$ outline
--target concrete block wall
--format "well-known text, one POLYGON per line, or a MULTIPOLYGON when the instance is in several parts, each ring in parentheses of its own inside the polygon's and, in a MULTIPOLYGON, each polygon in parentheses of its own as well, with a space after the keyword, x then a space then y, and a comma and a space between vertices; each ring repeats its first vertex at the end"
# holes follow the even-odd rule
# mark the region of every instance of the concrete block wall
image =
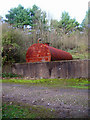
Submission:
POLYGON ((21 64, 17 63, 12 66, 12 72, 18 74, 19 74, 28 79, 34 78, 35 79, 46 78, 44 79, 49 78, 62 78, 60 79, 65 78, 65 79, 72 78, 88 78, 88 61, 90 60, 63 60, 65 61, 61 61, 55 62, 57 61, 52 62, 48 62, 36 63, 23 63, 21 64))

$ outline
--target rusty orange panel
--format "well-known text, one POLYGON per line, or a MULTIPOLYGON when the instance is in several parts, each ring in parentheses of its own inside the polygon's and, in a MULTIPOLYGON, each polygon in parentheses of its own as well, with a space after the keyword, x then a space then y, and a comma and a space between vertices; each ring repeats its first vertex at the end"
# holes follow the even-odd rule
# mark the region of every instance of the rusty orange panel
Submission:
POLYGON ((32 46, 28 48, 26 55, 26 62, 42 62, 47 61, 47 62, 51 61, 51 55, 50 51, 47 46, 41 43, 36 43, 38 44, 33 44, 32 46))

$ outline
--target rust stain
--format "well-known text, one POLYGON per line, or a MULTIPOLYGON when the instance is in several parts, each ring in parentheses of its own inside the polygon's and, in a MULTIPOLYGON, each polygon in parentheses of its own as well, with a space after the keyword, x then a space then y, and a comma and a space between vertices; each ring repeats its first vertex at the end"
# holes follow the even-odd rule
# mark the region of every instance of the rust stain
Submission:
POLYGON ((65 51, 58 49, 57 49, 53 47, 49 46, 49 44, 45 43, 46 44, 40 43, 36 43, 34 44, 28 48, 26 55, 26 62, 48 62, 52 61, 67 60, 72 60, 72 55, 69 53, 65 51))

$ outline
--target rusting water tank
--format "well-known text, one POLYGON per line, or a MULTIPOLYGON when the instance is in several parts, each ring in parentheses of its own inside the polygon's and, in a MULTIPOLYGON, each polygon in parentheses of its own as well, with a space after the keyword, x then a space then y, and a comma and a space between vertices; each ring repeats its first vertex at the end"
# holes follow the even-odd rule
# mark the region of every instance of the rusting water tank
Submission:
POLYGON ((52 61, 67 60, 72 60, 72 55, 69 53, 65 51, 58 49, 55 48, 48 45, 48 43, 42 44, 44 43, 38 43, 34 44, 28 48, 26 55, 26 62, 48 62, 52 61))

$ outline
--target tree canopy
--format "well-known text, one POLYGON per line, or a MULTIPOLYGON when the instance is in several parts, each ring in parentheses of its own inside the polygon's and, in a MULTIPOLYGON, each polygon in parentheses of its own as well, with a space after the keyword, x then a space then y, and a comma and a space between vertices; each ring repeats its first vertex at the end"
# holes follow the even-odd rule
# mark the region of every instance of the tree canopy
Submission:
POLYGON ((27 25, 31 23, 29 15, 28 16, 28 12, 25 8, 24 10, 24 7, 20 5, 16 8, 14 8, 10 9, 9 14, 6 14, 6 19, 7 17, 6 22, 7 22, 11 25, 13 25, 15 27, 23 28, 24 25, 27 25))
POLYGON ((65 31, 65 35, 67 33, 69 33, 73 31, 77 31, 75 30, 79 29, 79 24, 74 17, 72 20, 69 15, 69 13, 64 11, 63 13, 62 11, 62 15, 61 18, 59 22, 56 20, 52 21, 53 27, 57 27, 63 30, 64 33, 65 31))
POLYGON ((90 28, 90 7, 87 12, 86 10, 86 14, 85 17, 82 22, 81 24, 83 28, 88 28, 88 24, 90 28))
POLYGON ((36 26, 37 26, 38 23, 42 22, 44 25, 46 22, 46 14, 45 16, 46 13, 41 11, 38 6, 34 5, 33 6, 32 8, 28 8, 26 9, 21 5, 20 5, 16 8, 14 8, 10 9, 10 10, 8 14, 6 14, 6 20, 5 21, 9 23, 9 24, 14 26, 15 27, 19 28, 23 28, 23 27, 28 25, 34 28, 36 26))

